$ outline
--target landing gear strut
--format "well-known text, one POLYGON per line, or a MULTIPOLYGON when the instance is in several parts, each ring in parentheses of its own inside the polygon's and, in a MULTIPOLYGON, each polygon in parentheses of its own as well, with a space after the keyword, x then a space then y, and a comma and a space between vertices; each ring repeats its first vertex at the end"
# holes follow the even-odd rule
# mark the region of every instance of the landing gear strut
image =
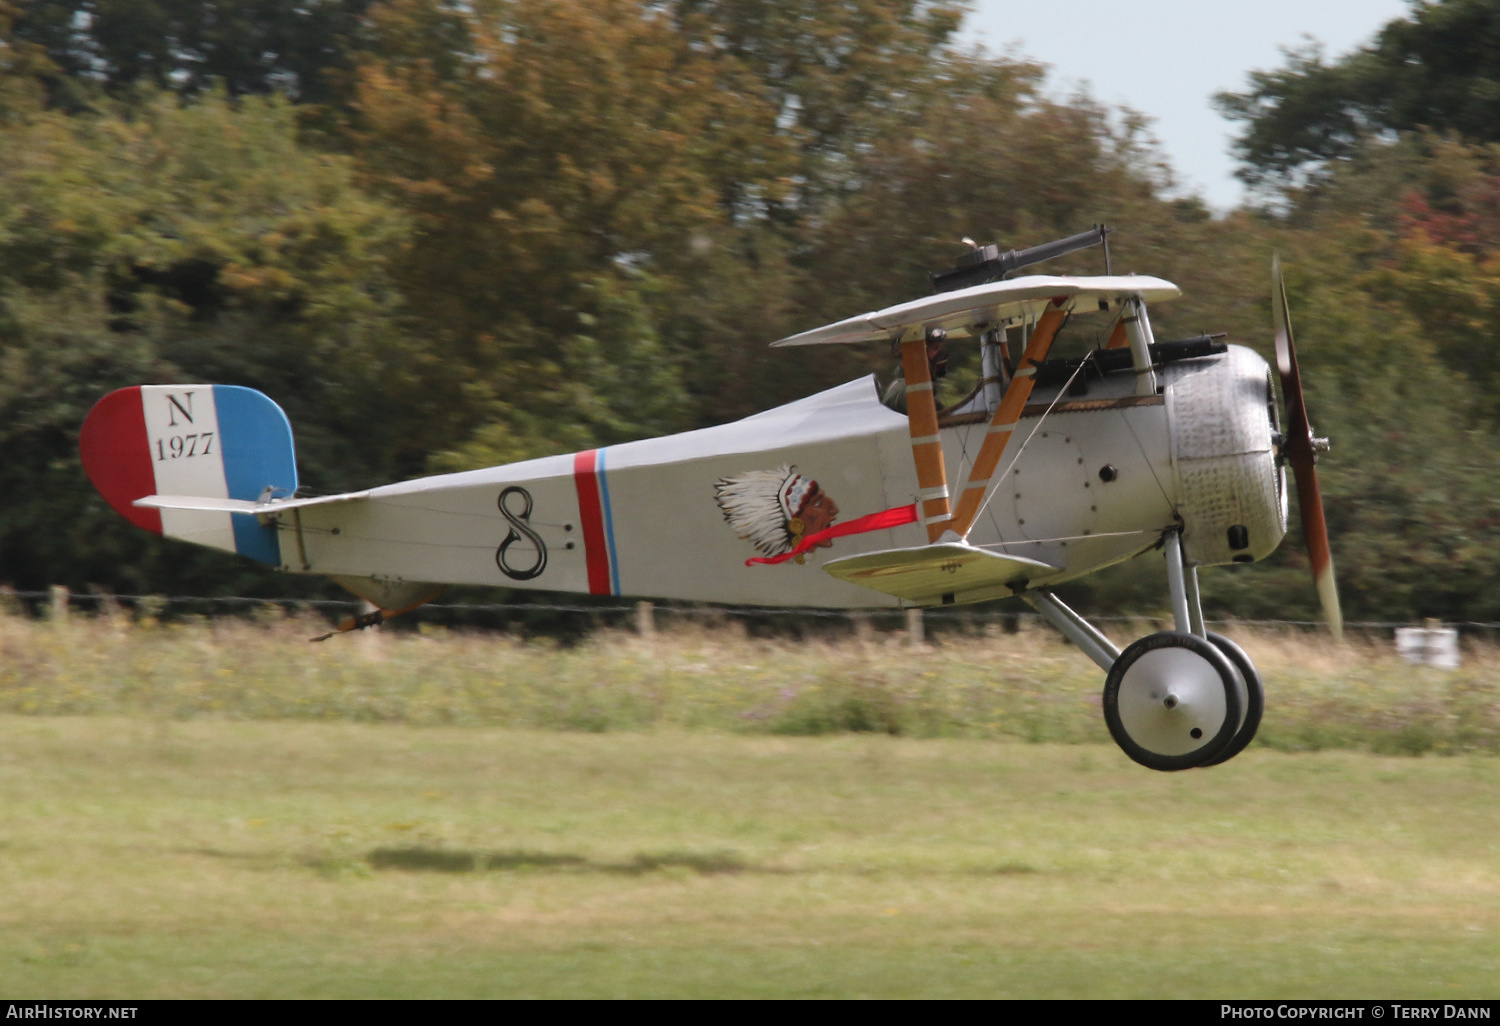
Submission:
POLYGON ((1122 651, 1055 596, 1043 590, 1025 594, 1027 601, 1107 672, 1102 704, 1106 723, 1114 740, 1131 759, 1152 769, 1168 771, 1220 764, 1242 751, 1256 735, 1264 708, 1263 682, 1239 645, 1204 628, 1195 567, 1185 565, 1179 533, 1172 531, 1164 537, 1169 589, 1176 629, 1142 637, 1122 651))

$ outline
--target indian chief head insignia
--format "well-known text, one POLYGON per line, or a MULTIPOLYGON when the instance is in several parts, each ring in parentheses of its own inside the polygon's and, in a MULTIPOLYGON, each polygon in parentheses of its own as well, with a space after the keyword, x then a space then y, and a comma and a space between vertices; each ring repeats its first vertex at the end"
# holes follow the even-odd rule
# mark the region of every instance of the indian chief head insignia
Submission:
MULTIPOLYGON (((755 470, 719 479, 715 486, 715 499, 727 522, 739 537, 749 542, 764 555, 770 557, 790 552, 805 538, 831 526, 839 511, 837 504, 821 489, 816 481, 800 473, 794 465, 784 464, 772 470, 755 470)), ((832 539, 823 539, 812 548, 831 547, 832 539)))

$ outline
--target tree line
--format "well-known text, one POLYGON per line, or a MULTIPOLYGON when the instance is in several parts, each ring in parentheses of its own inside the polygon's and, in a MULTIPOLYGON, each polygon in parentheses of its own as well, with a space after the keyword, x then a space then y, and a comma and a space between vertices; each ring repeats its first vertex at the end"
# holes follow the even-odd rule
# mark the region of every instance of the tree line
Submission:
MULTIPOLYGON (((1246 126, 1239 151, 1256 200, 1222 216, 1180 193, 1141 116, 1049 88, 1045 67, 959 45, 963 4, 944 0, 214 0, 0 0, 0 582, 31 590, 55 583, 127 593, 282 594, 319 587, 135 532, 94 496, 77 462, 77 428, 98 396, 129 383, 213 381, 250 385, 276 398, 295 424, 303 484, 331 492, 730 421, 890 364, 889 354, 825 347, 788 358, 765 349, 769 340, 928 291, 927 272, 952 264, 965 237, 1023 247, 1108 221, 1115 267, 1173 279, 1185 296, 1152 312, 1161 338, 1214 330, 1269 354, 1268 264, 1273 249, 1286 264, 1314 423, 1336 446, 1320 466, 1346 611, 1354 619, 1498 619, 1494 411, 1500 383, 1500 166, 1474 106, 1492 69, 1482 41, 1500 0, 1422 3, 1361 51, 1333 65, 1302 52, 1220 103, 1246 126)), ((1204 575, 1210 609, 1246 616, 1311 617, 1315 601, 1295 534, 1267 567, 1204 575)), ((1161 603, 1155 566, 1087 581, 1073 597, 1087 607, 1142 610, 1161 603)), ((1097 254, 1076 254, 1056 269, 1095 273, 1097 254)))

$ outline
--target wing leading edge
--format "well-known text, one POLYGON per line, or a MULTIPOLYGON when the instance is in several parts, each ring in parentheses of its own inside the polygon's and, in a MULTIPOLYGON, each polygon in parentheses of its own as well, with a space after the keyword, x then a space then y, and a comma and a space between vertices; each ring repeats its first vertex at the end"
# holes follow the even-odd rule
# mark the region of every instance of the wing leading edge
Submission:
POLYGON ((981 323, 996 327, 1037 318, 1055 298, 1066 297, 1068 309, 1094 309, 1089 304, 1114 304, 1137 297, 1149 303, 1178 297, 1181 290, 1169 281, 1147 275, 1076 277, 1035 275, 975 286, 921 298, 860 315, 773 342, 772 347, 887 341, 911 328, 942 328, 951 333, 966 333, 970 327, 981 323))

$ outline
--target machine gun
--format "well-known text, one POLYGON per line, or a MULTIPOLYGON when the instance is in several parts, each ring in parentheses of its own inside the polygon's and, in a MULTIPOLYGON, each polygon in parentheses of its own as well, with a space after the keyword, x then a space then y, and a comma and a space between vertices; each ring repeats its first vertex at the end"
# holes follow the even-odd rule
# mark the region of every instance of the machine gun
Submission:
POLYGON ((1001 254, 996 245, 977 246, 969 253, 964 255, 952 270, 931 273, 932 293, 948 292, 1000 279, 1022 268, 1097 245, 1105 246, 1106 273, 1109 273, 1107 235, 1113 230, 1102 224, 1098 224, 1088 231, 1062 239, 1021 250, 1011 250, 1001 254))

